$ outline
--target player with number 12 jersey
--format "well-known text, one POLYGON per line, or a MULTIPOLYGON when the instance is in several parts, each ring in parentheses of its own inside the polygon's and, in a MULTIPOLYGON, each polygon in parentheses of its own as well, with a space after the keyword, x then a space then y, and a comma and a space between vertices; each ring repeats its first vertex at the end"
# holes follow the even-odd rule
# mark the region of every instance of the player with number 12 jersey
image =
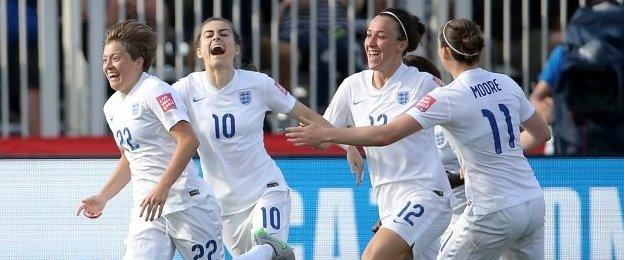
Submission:
MULTIPOLYGON (((382 226, 390 229, 400 235, 408 243, 414 243, 414 255, 435 255, 438 248, 437 238, 449 223, 453 195, 436 150, 433 128, 419 133, 410 135, 390 145, 381 147, 363 147, 366 153, 370 176, 377 203, 382 226), (424 205, 427 212, 421 216, 416 209, 417 221, 410 224, 411 218, 405 216, 411 212, 403 208, 409 203, 410 208, 416 205, 424 205)), ((337 127, 383 125, 405 112, 411 107, 424 95, 440 85, 439 80, 429 73, 421 72, 402 63, 381 89, 372 86, 373 70, 366 70, 346 78, 338 89, 325 113, 324 117, 337 127)))

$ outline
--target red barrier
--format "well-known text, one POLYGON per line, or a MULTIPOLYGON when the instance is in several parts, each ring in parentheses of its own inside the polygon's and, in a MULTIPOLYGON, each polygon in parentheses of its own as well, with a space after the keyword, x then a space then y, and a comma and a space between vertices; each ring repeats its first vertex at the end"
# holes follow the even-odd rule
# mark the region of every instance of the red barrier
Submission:
MULTIPOLYGON (((73 137, 51 138, 24 138, 14 137, 6 139, 0 139, 0 157, 9 158, 53 158, 60 157, 93 158, 114 158, 119 157, 119 151, 112 136, 105 136, 101 137, 73 137)), ((325 150, 318 150, 311 147, 297 147, 287 142, 283 135, 265 135, 264 142, 268 152, 272 156, 341 156, 345 154, 344 150, 336 146, 333 146, 325 150)))

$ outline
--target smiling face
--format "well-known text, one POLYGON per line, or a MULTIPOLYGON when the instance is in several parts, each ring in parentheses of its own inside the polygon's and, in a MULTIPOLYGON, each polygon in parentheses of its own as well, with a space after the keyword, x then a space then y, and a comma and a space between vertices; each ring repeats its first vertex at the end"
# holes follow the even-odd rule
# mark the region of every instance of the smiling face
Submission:
POLYGON ((116 41, 112 41, 104 46, 103 59, 103 71, 112 89, 123 92, 127 94, 139 78, 143 70, 143 58, 140 57, 133 61, 131 56, 120 42, 116 41))
POLYGON ((388 67, 393 67, 397 62, 402 62, 403 52, 407 46, 407 41, 403 41, 397 40, 398 34, 396 30, 397 23, 390 17, 379 15, 372 19, 368 26, 367 33, 364 43, 368 64, 368 68, 372 70, 382 70, 388 67))
POLYGON ((240 50, 240 45, 235 42, 234 32, 230 24, 224 21, 215 20, 206 23, 202 26, 199 37, 199 42, 197 50, 197 57, 202 59, 206 68, 208 69, 229 68, 234 68, 234 59, 240 50))

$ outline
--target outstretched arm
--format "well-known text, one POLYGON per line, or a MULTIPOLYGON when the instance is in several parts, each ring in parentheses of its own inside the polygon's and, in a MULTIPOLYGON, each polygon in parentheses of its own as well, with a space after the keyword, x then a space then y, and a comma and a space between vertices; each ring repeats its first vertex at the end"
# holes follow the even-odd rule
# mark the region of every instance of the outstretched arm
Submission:
POLYGON ((329 142, 352 145, 367 146, 385 146, 393 143, 409 135, 420 131, 422 127, 419 122, 409 115, 405 114, 393 120, 388 124, 380 126, 372 126, 349 128, 329 128, 320 126, 309 120, 303 119, 304 123, 308 124, 307 126, 291 127, 286 129, 286 136, 289 142, 299 146, 304 145, 317 145, 324 142, 329 142))
MULTIPOLYGON (((294 108, 292 110, 288 115, 298 120, 304 124, 311 122, 317 125, 330 128, 334 126, 323 117, 312 110, 298 101, 297 101, 294 108)), ((363 167, 364 165, 363 158, 355 146, 340 145, 347 153, 347 159, 352 173, 356 174, 356 184, 361 184, 362 179, 363 167)), ((330 143, 322 143, 320 144, 315 146, 319 148, 324 148, 330 143)))
POLYGON ((95 195, 82 200, 77 211, 77 215, 80 215, 82 211, 85 217, 94 219, 100 217, 107 202, 112 198, 127 185, 131 178, 129 163, 122 150, 120 147, 121 156, 113 173, 107 182, 102 188, 99 193, 95 195))
POLYGON ((312 122, 318 125, 325 127, 333 127, 333 125, 328 121, 320 115, 306 106, 297 100, 294 107, 288 114, 289 116, 294 118, 303 123, 305 123, 304 120, 307 120, 307 122, 312 122))

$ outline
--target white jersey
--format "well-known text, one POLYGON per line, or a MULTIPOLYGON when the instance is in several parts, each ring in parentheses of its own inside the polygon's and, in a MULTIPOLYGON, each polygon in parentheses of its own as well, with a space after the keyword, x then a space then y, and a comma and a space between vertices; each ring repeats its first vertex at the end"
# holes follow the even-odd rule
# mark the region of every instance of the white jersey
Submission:
POLYGON ((269 188, 283 190, 288 190, 282 173, 266 150, 263 141, 263 125, 266 111, 289 113, 294 107, 296 100, 273 79, 262 73, 236 69, 232 80, 220 90, 210 84, 205 71, 192 73, 173 84, 174 88, 179 91, 189 110, 192 126, 196 129, 200 145, 198 151, 205 180, 211 185, 221 206, 223 216, 243 211, 253 206, 257 199, 269 188))
MULTIPOLYGON (((440 85, 432 75, 402 64, 388 80, 381 89, 376 89, 373 85, 373 70, 366 70, 355 74, 345 79, 338 89, 324 115, 327 120, 337 127, 353 126, 357 127, 386 124, 396 117, 404 113, 418 101, 424 95, 440 85)), ((364 147, 366 154, 372 185, 374 187, 388 183, 411 180, 416 180, 414 190, 438 190, 450 195, 450 187, 437 153, 432 128, 406 137, 391 145, 380 147, 364 147)))
POLYGON ((473 209, 476 215, 486 214, 541 197, 543 193, 539 184, 520 147, 519 133, 520 123, 526 121, 535 111, 518 85, 509 76, 489 72, 478 68, 461 73, 449 86, 436 89, 421 99, 408 113, 420 123, 424 129, 429 129, 438 124, 443 126, 451 135, 446 137, 457 145, 460 160, 463 164, 467 198, 474 204, 473 209))
POLYGON ((454 151, 450 142, 446 137, 446 131, 442 126, 437 125, 434 127, 435 141, 437 148, 438 154, 443 165, 445 171, 449 173, 459 175, 460 169, 460 163, 454 151))
MULTIPOLYGON (((437 149, 439 155, 445 171, 449 174, 460 175, 461 163, 455 150, 458 150, 457 145, 451 142, 446 136, 451 135, 442 127, 437 124, 434 128, 435 138, 437 149)), ((460 185, 452 189, 455 199, 455 204, 453 211, 454 218, 463 212, 467 202, 465 194, 465 185, 460 185)), ((454 223, 453 219, 450 223, 454 223)))
MULTIPOLYGON (((169 130, 179 121, 189 121, 184 104, 170 86, 156 77, 143 73, 138 81, 126 96, 118 91, 112 95, 104 105, 103 110, 108 124, 119 147, 123 148, 123 152, 129 163, 131 174, 134 207, 138 207, 142 201, 161 178, 171 160, 176 144, 169 134, 169 130)), ((211 192, 205 182, 198 177, 197 169, 191 160, 179 177, 169 190, 168 197, 163 210, 163 215, 193 207, 199 199, 203 199, 211 192)))

